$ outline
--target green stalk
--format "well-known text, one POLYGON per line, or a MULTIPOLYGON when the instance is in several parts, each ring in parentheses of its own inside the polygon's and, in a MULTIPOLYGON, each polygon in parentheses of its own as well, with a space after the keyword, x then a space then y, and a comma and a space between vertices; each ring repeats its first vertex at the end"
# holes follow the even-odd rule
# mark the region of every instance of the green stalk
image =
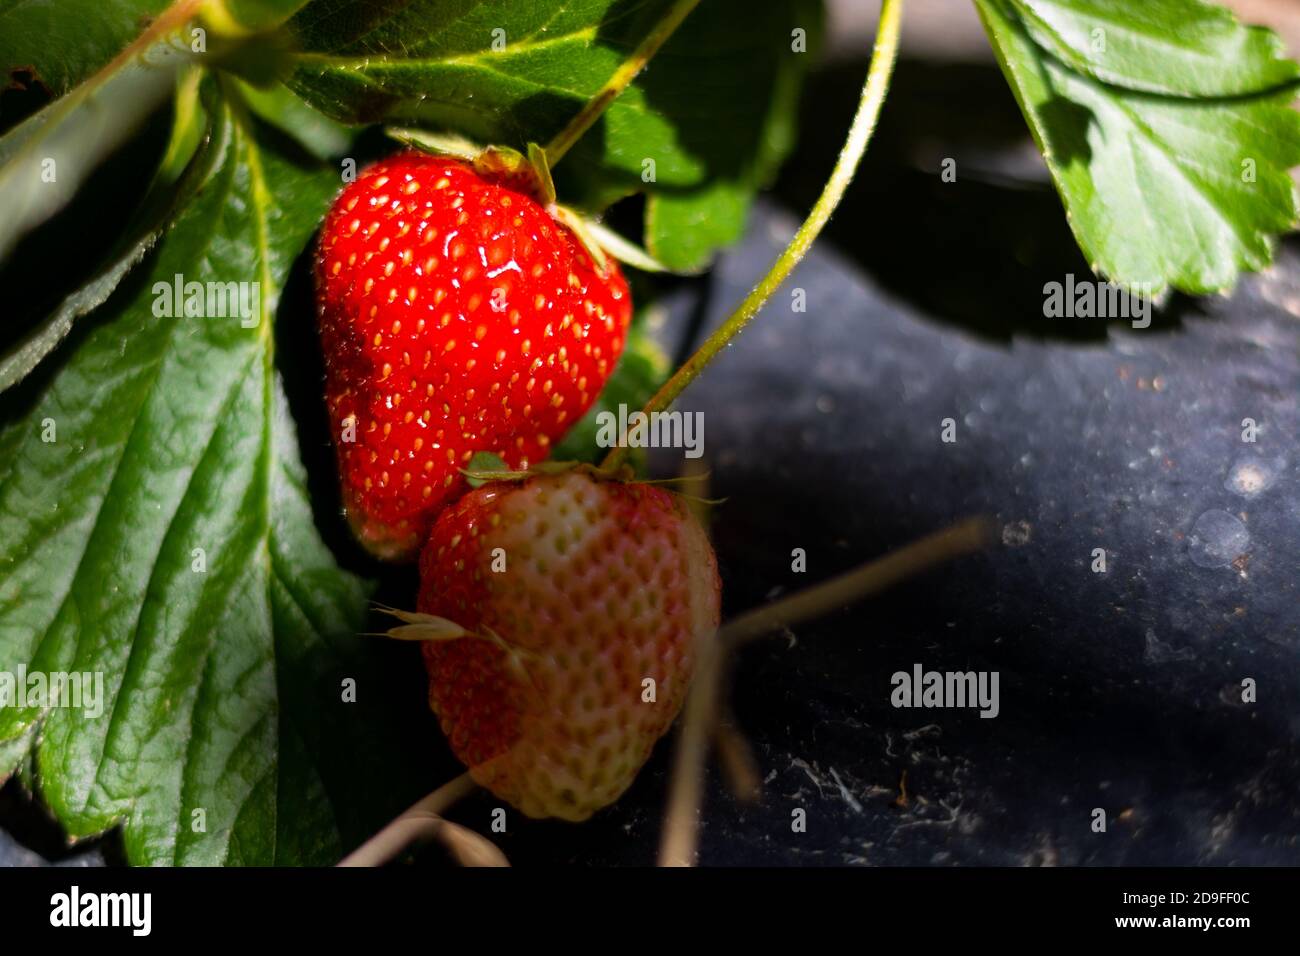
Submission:
POLYGON ((586 132, 647 64, 690 12, 696 7, 700 0, 678 0, 642 41, 629 58, 623 62, 611 77, 559 134, 544 149, 549 166, 553 167, 586 132))
MULTIPOLYGON (((806 219, 770 270, 726 320, 658 391, 642 409, 647 414, 668 408, 720 351, 743 329, 800 262, 833 213, 855 173, 875 128, 889 85, 898 50, 903 0, 884 0, 879 21, 873 55, 859 105, 844 145, 823 191, 806 219)), ((604 470, 617 470, 626 454, 626 434, 606 457, 602 465, 604 470)))

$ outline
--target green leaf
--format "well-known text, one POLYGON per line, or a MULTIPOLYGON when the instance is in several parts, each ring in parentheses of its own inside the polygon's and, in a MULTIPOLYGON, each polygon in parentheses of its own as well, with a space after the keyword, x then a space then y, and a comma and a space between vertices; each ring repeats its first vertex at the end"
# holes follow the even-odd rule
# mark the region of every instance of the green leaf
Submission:
POLYGON ((1268 29, 1242 26, 1228 9, 1197 0, 1045 0, 1011 0, 1033 39, 1073 68, 1103 82, 1135 90, 1182 97, 1240 96, 1265 91, 1296 80, 1300 68, 1285 57, 1282 41, 1268 29))
MULTIPOLYGON (((280 22, 301 4, 302 0, 210 0, 205 4, 174 4, 153 21, 108 65, 0 137, 0 260, 7 256, 20 237, 62 209, 97 165, 124 142, 170 94, 184 66, 200 62, 215 68, 273 75, 283 57, 284 39, 278 34, 249 35, 253 30, 280 22), (191 33, 195 15, 202 13, 215 33, 199 50, 193 49, 191 33)), ((33 41, 24 29, 6 56, 26 51, 33 41)), ((116 23, 110 13, 86 11, 91 24, 116 23)), ((285 111, 291 106, 268 95, 259 105, 269 112, 276 106, 285 111)), ((323 118, 315 130, 303 126, 303 136, 311 142, 325 134, 323 118)), ((80 68, 99 64, 99 57, 88 54, 76 62, 80 68)), ((83 69, 65 68, 63 81, 82 78, 83 69)), ((92 35, 118 36, 124 30, 89 30, 92 35)), ((63 32, 75 21, 61 18, 71 11, 59 10, 63 32)), ((294 120, 300 123, 310 111, 304 106, 294 120)), ((16 13, 0 8, 0 22, 16 13)))
MULTIPOLYGON (((123 822, 127 856, 134 863, 330 863, 357 834, 358 789, 374 787, 376 775, 357 761, 376 754, 384 739, 349 748, 347 740, 376 731, 340 701, 340 677, 361 678, 365 587, 339 568, 315 531, 295 435, 274 360, 272 320, 286 275, 338 185, 331 169, 305 167, 252 138, 248 118, 215 101, 202 188, 154 250, 147 280, 114 297, 65 344, 62 367, 0 432, 0 668, 102 674, 105 696, 100 717, 67 706, 0 708, 0 741, 33 740, 42 795, 72 837, 86 836, 123 822), (191 283, 258 283, 248 328, 239 316, 169 316, 164 305, 176 275, 191 283)), ((11 761, 18 746, 6 742, 0 750, 11 761)))
MULTIPOLYGON (((1289 169, 1300 163, 1300 115, 1290 108, 1295 92, 1289 87, 1233 97, 1195 95, 1188 74, 1194 61, 1182 51, 1144 47, 1154 63, 1139 71, 1133 64, 1137 54, 1117 56, 1110 69, 1128 68, 1126 85, 1106 82, 1072 64, 1087 53, 1075 47, 1071 60, 1038 43, 1022 17, 1104 6, 1091 0, 1059 0, 1054 5, 1031 0, 975 0, 994 49, 1051 171, 1076 237, 1094 270, 1123 285, 1144 286, 1157 297, 1170 286, 1194 294, 1229 289, 1242 269, 1259 270, 1272 262, 1276 235, 1292 228, 1300 214, 1289 169), (1163 72, 1180 95, 1158 95, 1137 89, 1145 76, 1163 72)), ((1239 35, 1232 44, 1218 28, 1205 30, 1205 46, 1198 52, 1235 49, 1239 58, 1232 65, 1253 82, 1265 83, 1295 67, 1276 63, 1273 43, 1239 35)), ((1113 43, 1120 23, 1137 32, 1145 21, 1134 15, 1126 19, 1116 4, 1105 4, 1111 16, 1107 43, 1113 43)), ((1158 8, 1178 6, 1193 23, 1203 5, 1189 0, 1162 0, 1158 8)), ((1194 48, 1194 38, 1184 36, 1184 47, 1194 48)))
POLYGON ((88 314, 105 302, 127 274, 142 261, 176 213, 193 195, 205 174, 195 156, 205 131, 205 115, 198 101, 199 72, 191 71, 183 83, 176 99, 171 140, 137 215, 124 226, 99 269, 82 285, 67 295, 48 317, 0 356, 0 393, 11 388, 37 367, 70 332, 76 320, 88 314))
POLYGON ((746 183, 720 179, 705 187, 687 192, 652 196, 647 204, 646 241, 648 251, 668 269, 678 272, 697 270, 711 261, 714 251, 739 239, 743 232, 753 187, 746 183))
MULTIPOLYGON (((556 6, 504 0, 381 0, 314 0, 292 21, 302 50, 290 84, 307 100, 344 123, 380 123, 453 132, 480 142, 524 149, 529 142, 547 143, 612 75, 669 6, 670 0, 630 4, 616 0, 583 0, 556 6)), ((738 237, 750 198, 789 147, 795 92, 809 55, 792 51, 792 30, 819 31, 819 6, 807 0, 775 0, 758 5, 743 0, 712 0, 697 7, 644 71, 565 158, 556 174, 564 201, 594 211, 637 191, 671 199, 675 206, 660 217, 649 215, 645 246, 668 267, 688 271, 706 263, 718 245, 738 237), (688 237, 650 224, 684 219, 708 222, 708 228, 688 237)))
POLYGON ((31 728, 28 732, 11 739, 0 742, 0 785, 4 784, 13 775, 19 771, 23 762, 27 757, 34 741, 35 728, 31 728))
MULTIPOLYGON (((802 78, 807 58, 814 55, 822 29, 820 4, 806 0, 757 5, 702 4, 685 27, 676 52, 682 63, 710 62, 709 95, 703 98, 686 82, 675 90, 679 135, 687 142, 708 143, 707 153, 715 157, 708 178, 695 189, 652 191, 647 202, 646 250, 675 273, 697 271, 710 264, 715 252, 741 238, 753 194, 767 185, 794 144, 802 78), (809 52, 793 52, 791 31, 798 26, 809 34, 809 52), (775 44, 767 55, 755 57, 753 47, 765 43, 775 44), (728 123, 719 123, 719 115, 728 117, 728 123)), ((682 66, 683 75, 689 77, 690 67, 682 66)))
POLYGON ((86 283, 65 298, 46 321, 0 356, 0 392, 7 390, 19 382, 38 366, 70 332, 75 321, 104 303, 122 280, 146 255, 158 237, 160 230, 149 230, 120 246, 109 258, 106 264, 86 283))
POLYGON ((83 181, 106 156, 125 142, 155 108, 170 94, 188 57, 166 41, 155 43, 111 73, 101 73, 66 97, 51 103, 0 138, 0 260, 7 256, 19 238, 65 207, 83 181))
POLYGON ((208 0, 203 9, 204 21, 217 27, 228 35, 236 35, 242 32, 253 32, 267 30, 283 23, 304 6, 307 0, 208 0))
POLYGON ((50 90, 55 98, 62 96, 109 62, 144 29, 154 16, 168 6, 168 0, 61 0, 49 3, 34 3, 29 0, 0 0, 0 69, 6 74, 0 77, 0 85, 8 80, 8 72, 20 68, 32 68, 37 80, 50 90))
POLYGON ((482 473, 493 473, 510 471, 509 467, 503 459, 493 453, 481 451, 474 454, 465 470, 467 474, 467 484, 473 488, 477 488, 486 483, 487 479, 478 476, 482 473))
POLYGON ((317 159, 328 160, 343 156, 353 141, 353 131, 324 115, 304 102, 285 86, 277 83, 268 89, 260 89, 239 80, 241 96, 258 117, 294 140, 317 159))

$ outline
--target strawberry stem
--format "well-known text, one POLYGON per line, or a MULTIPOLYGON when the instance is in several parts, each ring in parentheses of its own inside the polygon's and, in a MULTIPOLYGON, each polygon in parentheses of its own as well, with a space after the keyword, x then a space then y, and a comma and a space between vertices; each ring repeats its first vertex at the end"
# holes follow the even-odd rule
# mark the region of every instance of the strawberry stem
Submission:
MULTIPOLYGON (((647 414, 666 409, 728 343, 743 329, 800 262, 831 216, 853 178, 875 128, 890 81, 899 43, 903 0, 883 0, 873 55, 858 108, 843 147, 824 189, 805 221, 767 273, 725 321, 653 396, 642 410, 647 414)), ((626 454, 625 434, 601 464, 604 469, 617 468, 626 454)))
POLYGON ((648 63, 691 11, 696 7, 700 0, 677 0, 630 56, 618 68, 610 78, 570 121, 567 126, 546 145, 545 154, 550 167, 554 167, 569 150, 587 131, 648 63))
POLYGON ((438 788, 410 807, 338 864, 342 867, 373 867, 382 865, 398 855, 415 841, 436 837, 447 825, 440 815, 476 789, 477 785, 467 772, 438 788))
POLYGON ((742 614, 721 628, 716 641, 724 651, 779 629, 801 623, 849 605, 949 560, 983 549, 992 539, 989 521, 982 517, 973 517, 914 542, 896 551, 790 596, 742 614))

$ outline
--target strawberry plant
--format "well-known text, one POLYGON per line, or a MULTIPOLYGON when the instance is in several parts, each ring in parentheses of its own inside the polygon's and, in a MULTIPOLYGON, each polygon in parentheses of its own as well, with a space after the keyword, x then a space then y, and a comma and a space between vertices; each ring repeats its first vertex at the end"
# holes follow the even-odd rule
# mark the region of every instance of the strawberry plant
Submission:
MULTIPOLYGON (((143 864, 316 864, 336 862, 416 794, 423 780, 391 731, 403 714, 366 690, 381 663, 372 588, 402 572, 385 563, 422 555, 422 582, 397 636, 421 637, 433 711, 476 779, 526 812, 580 819, 619 796, 683 704, 686 710, 664 859, 686 862, 724 651, 744 639, 847 601, 979 539, 972 528, 724 626, 719 639, 716 563, 703 532, 674 493, 631 481, 625 448, 589 466, 522 475, 547 459, 598 461, 591 416, 617 402, 663 412, 755 315, 806 252, 848 188, 887 95, 904 4, 886 0, 859 109, 822 196, 769 273, 693 356, 672 370, 646 322, 663 273, 698 273, 743 232, 747 210, 795 142, 801 79, 822 18, 812 0, 521 3, 510 0, 70 0, 42 6, 0 2, 0 265, 6 309, 0 340, 0 671, 104 674, 105 712, 96 718, 47 698, 0 706, 0 777, 19 774, 74 839, 121 827, 128 860, 143 864), (664 706, 640 724, 608 687, 656 670, 664 706), (512 589, 497 589, 474 568, 498 548, 519 558, 512 589), (322 475, 304 466, 304 435, 332 443, 339 473, 322 475)), ((1270 263, 1277 236, 1295 225, 1300 122, 1291 106, 1300 72, 1274 37, 1201 0, 973 0, 1082 249, 1100 277, 1153 292, 1211 293, 1270 263)))

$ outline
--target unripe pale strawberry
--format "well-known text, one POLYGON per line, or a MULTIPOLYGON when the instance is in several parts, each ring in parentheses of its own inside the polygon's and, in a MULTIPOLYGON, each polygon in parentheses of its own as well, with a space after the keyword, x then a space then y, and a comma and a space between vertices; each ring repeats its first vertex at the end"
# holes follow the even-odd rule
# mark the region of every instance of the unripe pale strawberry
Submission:
POLYGON ((683 705, 699 641, 712 639, 719 623, 720 587, 715 556, 703 529, 679 496, 655 486, 608 479, 585 467, 516 482, 494 481, 462 497, 439 517, 421 556, 420 613, 448 620, 474 635, 424 643, 430 702, 456 755, 469 767, 475 780, 530 816, 583 820, 623 794, 683 705))

